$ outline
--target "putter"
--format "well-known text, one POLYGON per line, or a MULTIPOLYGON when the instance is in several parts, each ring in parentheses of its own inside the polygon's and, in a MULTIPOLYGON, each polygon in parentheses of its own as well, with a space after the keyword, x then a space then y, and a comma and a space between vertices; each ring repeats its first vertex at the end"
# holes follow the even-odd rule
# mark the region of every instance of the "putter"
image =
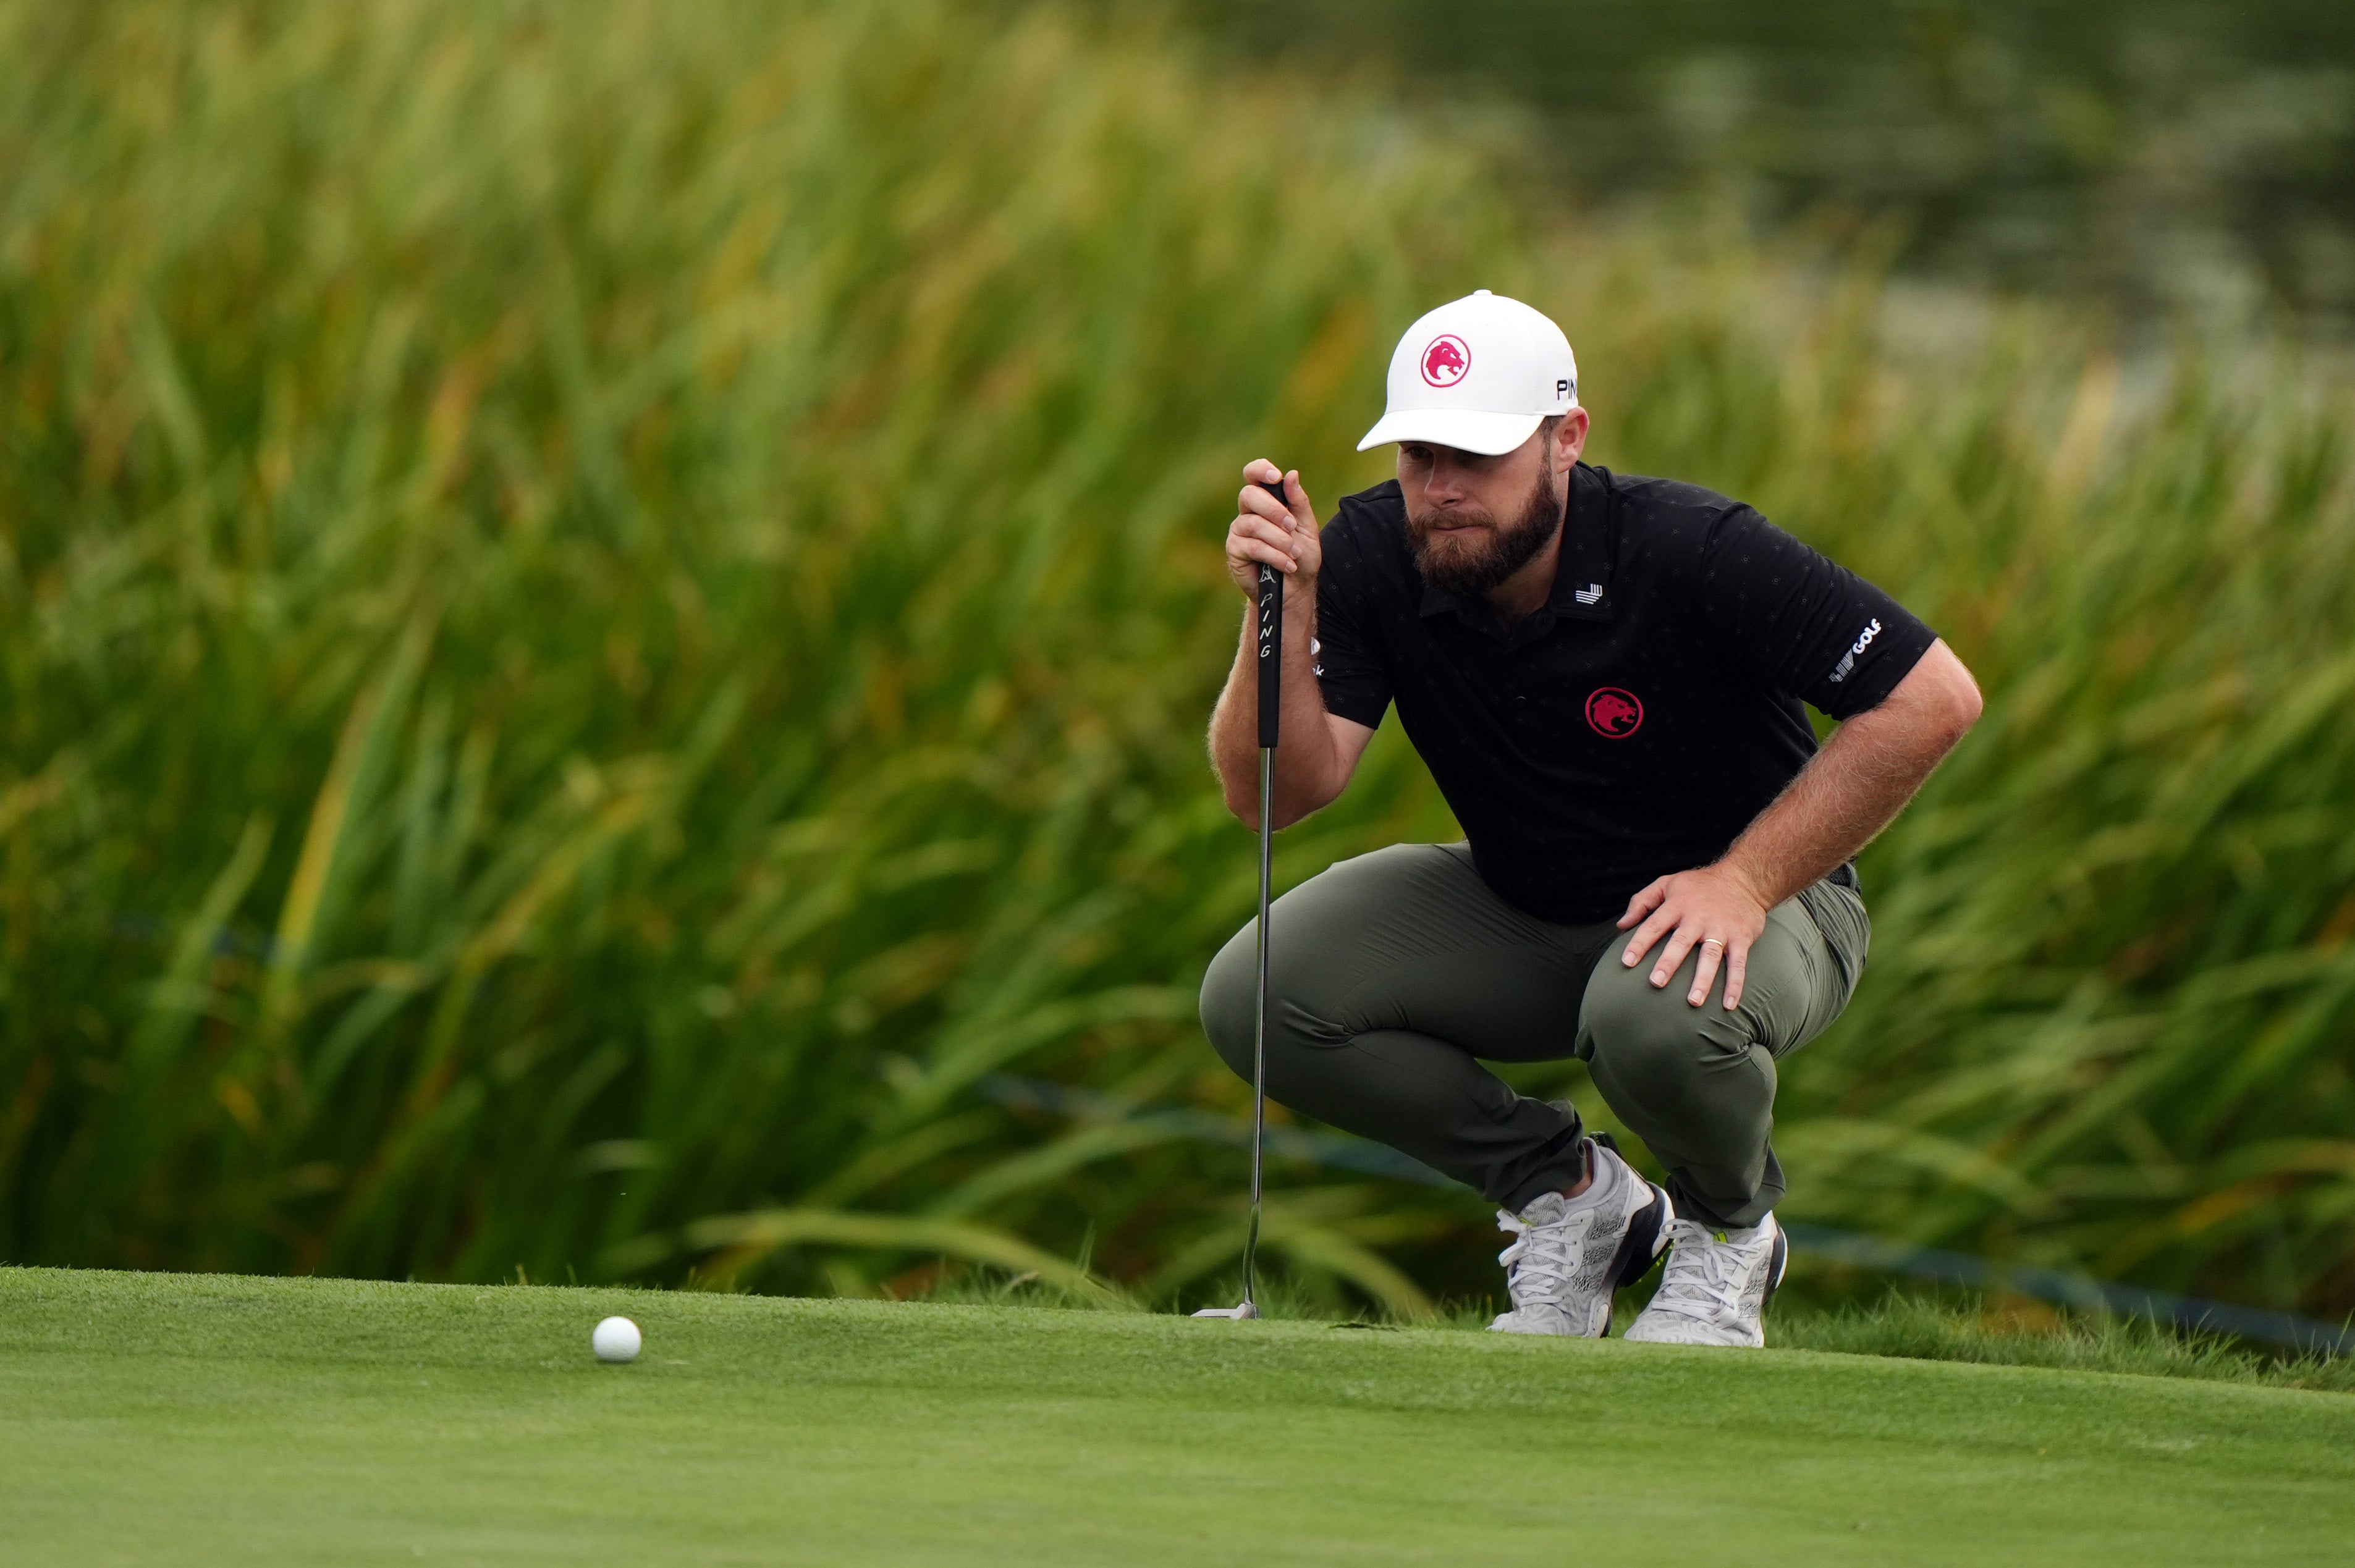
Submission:
MULTIPOLYGON (((1281 694, 1283 574, 1264 563, 1259 566, 1256 634, 1258 670, 1258 736, 1260 749, 1259 834, 1259 901, 1256 931, 1257 978, 1253 1065, 1253 1105, 1249 1221, 1243 1258, 1241 1303, 1232 1308, 1204 1308, 1193 1317, 1248 1320, 1261 1316, 1255 1298, 1255 1253, 1261 1227, 1265 1107, 1265 1042, 1269 961, 1268 921, 1271 899, 1273 771, 1279 728, 1281 694)), ((1280 481, 1276 485, 1261 485, 1289 509, 1280 481)))

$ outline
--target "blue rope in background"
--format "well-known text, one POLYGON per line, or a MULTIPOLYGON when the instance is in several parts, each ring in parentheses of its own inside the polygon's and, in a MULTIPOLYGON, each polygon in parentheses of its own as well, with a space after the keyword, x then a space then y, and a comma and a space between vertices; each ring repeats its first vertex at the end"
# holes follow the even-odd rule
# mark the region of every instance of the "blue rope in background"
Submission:
MULTIPOLYGON (((2128 1286, 2064 1270, 2007 1263, 1803 1223, 1783 1225, 1793 1250, 1814 1257, 1890 1274, 2015 1294, 2078 1308, 2151 1319, 2188 1330, 2239 1336, 2312 1352, 2355 1353, 2355 1327, 2338 1327, 2301 1316, 2128 1286)), ((1182 1108, 1142 1109, 1111 1096, 998 1074, 977 1086, 984 1097, 1000 1105, 1095 1122, 1118 1122, 1161 1130, 1175 1139, 1249 1147, 1250 1128, 1213 1112, 1182 1108)), ((1462 1184, 1387 1146, 1344 1135, 1270 1126, 1265 1136, 1268 1155, 1463 1192, 1462 1184)))

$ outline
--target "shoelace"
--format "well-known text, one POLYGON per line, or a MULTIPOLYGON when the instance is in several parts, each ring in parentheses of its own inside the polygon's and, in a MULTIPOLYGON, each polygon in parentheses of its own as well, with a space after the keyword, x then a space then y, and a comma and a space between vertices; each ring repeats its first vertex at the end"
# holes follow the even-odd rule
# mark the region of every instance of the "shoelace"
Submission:
POLYGON ((1586 1208, 1554 1224, 1530 1225, 1508 1211, 1499 1210, 1497 1214, 1499 1229, 1517 1236, 1497 1256, 1506 1268, 1508 1295, 1516 1308, 1536 1304, 1558 1304, 1575 1276, 1582 1243, 1593 1224, 1593 1211, 1586 1208))
POLYGON ((1647 1309, 1674 1312, 1707 1322, 1739 1316, 1746 1271, 1754 1261, 1752 1247, 1721 1241, 1708 1228, 1695 1222, 1678 1219, 1671 1224, 1671 1247, 1661 1284, 1647 1309))

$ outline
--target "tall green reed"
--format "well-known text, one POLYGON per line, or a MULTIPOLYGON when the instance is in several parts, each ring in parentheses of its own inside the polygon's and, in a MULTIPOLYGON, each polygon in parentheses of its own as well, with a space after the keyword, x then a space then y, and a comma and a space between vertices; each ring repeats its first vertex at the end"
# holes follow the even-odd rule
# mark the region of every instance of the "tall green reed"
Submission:
MULTIPOLYGON (((1249 838, 1222 816, 1199 737, 1240 620, 1216 552, 1240 461, 1267 452, 1301 466, 1321 501, 1380 476, 1352 450, 1400 323, 1473 285, 1519 291, 1566 322, 1589 367, 1601 458, 1737 491, 1921 607, 1987 679, 1991 717, 1865 867, 1881 931, 1858 1005, 1785 1074, 1782 1132, 1798 1213, 2310 1308, 2350 1305, 2349 985, 2348 478, 2343 408, 2188 356, 2137 402, 2105 362, 2029 320, 1945 364, 1885 344, 1870 271, 1827 291, 1796 261, 1695 228, 1600 232, 1531 212, 1501 164, 1337 90, 1214 70, 1172 43, 934 5, 308 7, 128 1, 70 10, 0 3, 0 1256, 25 1261, 477 1277, 640 1277, 864 1294, 945 1257, 1146 1300, 1204 1290, 1235 1258, 1234 1162, 1147 1128, 1049 1123, 975 1094, 1007 1069, 1146 1099, 1238 1103, 1192 1025, 1192 981, 1251 904, 1249 838)), ((1478 1206, 1388 1184, 1281 1169, 1268 1240, 1304 1291, 1366 1295, 1404 1312, 1483 1281, 1478 1206)), ((1382 842, 1453 831, 1412 756, 1386 732, 1348 798, 1280 844, 1286 881, 1382 842)))
MULTIPOLYGON (((1199 758, 1198 726, 1233 628, 1203 524, 1243 453, 1312 418, 1368 352, 1368 322, 1405 310, 1465 236, 1399 237, 1390 221, 1466 178, 1462 164, 1420 151, 1373 168, 1304 107, 1282 116, 1297 154, 1270 164, 1257 126, 1202 136, 1192 78, 1042 19, 1002 33, 943 8, 378 8, 124 6, 7 12, 10 673, 5 1253, 20 1258, 467 1276, 707 1269, 791 1288, 852 1288, 928 1252, 1063 1274, 1082 1229, 1150 1256, 1149 1223, 1093 1200, 1082 1155, 973 1102, 975 1080, 1018 1061, 1167 1090, 1209 1075, 1190 1036, 1189 978, 1246 898, 1199 758)), ((1358 817, 1419 809, 1397 765, 1358 817)), ((1194 1164, 1166 1150, 1153 1191, 1194 1164)))
POLYGON ((1720 273, 1692 292, 1717 320, 1709 376, 1656 381, 1624 419, 1639 458, 1743 493, 1922 609, 1964 653, 1991 694, 1982 726, 1863 863, 1877 927, 1870 980, 1838 1026, 1791 1067, 1778 1135, 1786 1161, 1808 1172, 1793 1213, 2190 1289, 2341 1313, 2355 1306, 2355 1161, 2349 1071, 2355 1063, 2355 846, 2349 834, 2355 764, 2355 620, 2342 590, 2355 567, 2347 400, 2300 373, 2289 348, 2243 345, 2222 361, 2188 343, 2169 366, 2124 368, 2024 313, 1965 363, 1913 362, 1888 341, 1886 303, 1858 290, 1823 301, 1803 337, 1759 340, 1740 323, 1775 313, 1772 295, 1720 273))

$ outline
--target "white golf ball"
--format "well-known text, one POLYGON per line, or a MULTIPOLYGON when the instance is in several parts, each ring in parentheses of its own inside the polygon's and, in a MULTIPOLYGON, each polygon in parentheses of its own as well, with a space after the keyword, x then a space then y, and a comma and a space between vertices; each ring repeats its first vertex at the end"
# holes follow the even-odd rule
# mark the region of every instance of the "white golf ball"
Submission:
POLYGON ((629 1362, 636 1358, 642 1347, 642 1335, 637 1326, 626 1318, 615 1316, 604 1319, 596 1325, 592 1332, 591 1342, 593 1352, 600 1361, 617 1363, 629 1362))

